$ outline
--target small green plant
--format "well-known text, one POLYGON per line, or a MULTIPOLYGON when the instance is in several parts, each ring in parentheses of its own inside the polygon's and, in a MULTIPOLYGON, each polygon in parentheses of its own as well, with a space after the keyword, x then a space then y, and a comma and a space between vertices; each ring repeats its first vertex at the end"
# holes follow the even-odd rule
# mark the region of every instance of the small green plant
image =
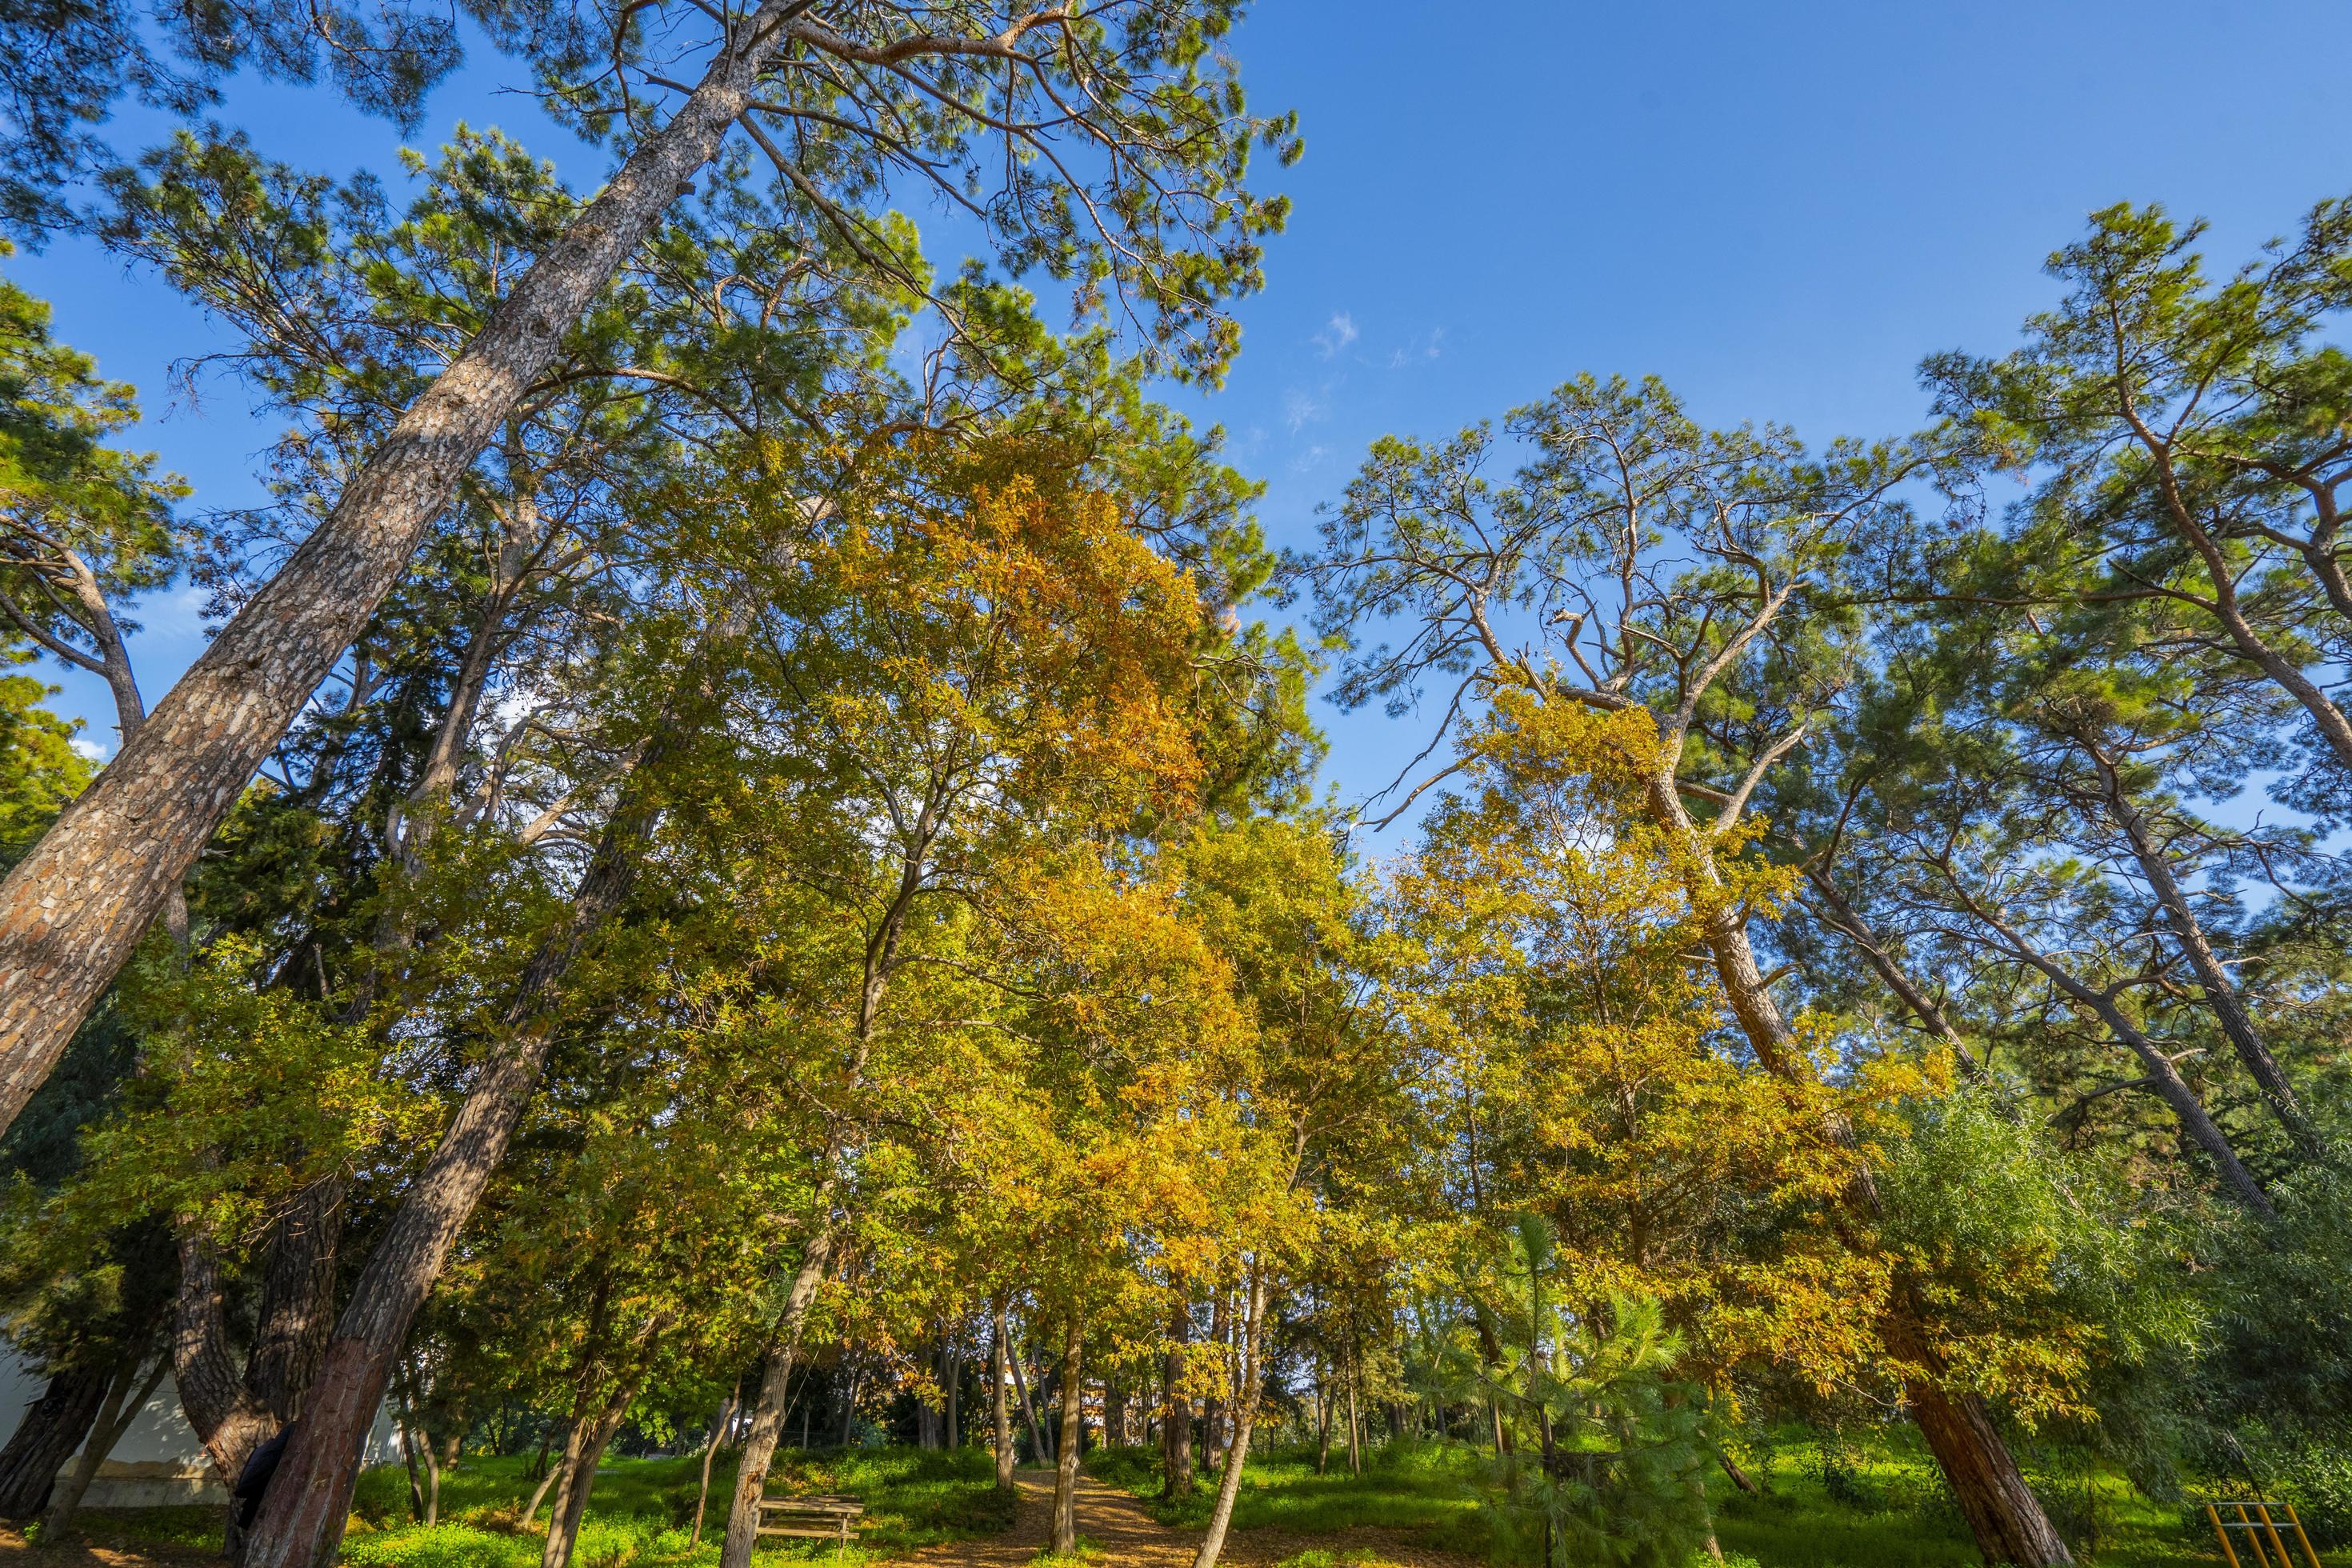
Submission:
POLYGON ((1033 1568, 1087 1568, 1102 1555, 1102 1550, 1098 1542, 1080 1533, 1076 1539, 1073 1552, 1059 1554, 1049 1548, 1042 1549, 1029 1560, 1033 1568))
POLYGON ((1806 1469, 1819 1481, 1826 1497, 1832 1502, 1861 1512, 1878 1511, 1884 1505, 1884 1497, 1864 1479, 1855 1464, 1842 1435, 1832 1429, 1822 1430, 1807 1458, 1806 1469))
POLYGON ((1518 1296, 1492 1313, 1492 1325, 1506 1352, 1502 1365, 1486 1365, 1467 1331, 1430 1342, 1427 1363, 1441 1391, 1460 1401, 1498 1399, 1535 1437, 1490 1467, 1522 1547, 1552 1568, 1678 1568, 1706 1537, 1706 1477, 1712 1467, 1705 1390, 1672 1378, 1684 1348, 1653 1298, 1612 1294, 1601 1321, 1589 1310, 1570 1310, 1557 1298, 1558 1254, 1551 1227, 1541 1216, 1528 1214, 1516 1224, 1501 1274, 1521 1283, 1518 1296))

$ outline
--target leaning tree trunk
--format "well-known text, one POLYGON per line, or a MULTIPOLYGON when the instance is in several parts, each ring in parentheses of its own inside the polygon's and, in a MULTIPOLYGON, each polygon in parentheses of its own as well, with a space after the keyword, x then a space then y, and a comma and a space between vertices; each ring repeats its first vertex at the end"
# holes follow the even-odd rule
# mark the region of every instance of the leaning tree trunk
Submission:
POLYGON ((449 1248, 479 1201, 528 1104, 562 1016, 554 990, 587 942, 625 902, 653 805, 635 790, 617 808, 577 893, 564 929, 543 942, 525 968, 501 1021, 506 1044, 484 1066, 353 1286, 352 1296, 335 1327, 247 1542, 244 1568, 329 1568, 341 1540, 369 1428, 382 1403, 414 1319, 436 1280, 449 1248))
POLYGON ((690 1549, 698 1545, 704 1524, 708 1496, 715 1456, 733 1420, 740 1401, 740 1377, 722 1405, 714 1426, 702 1459, 698 1493, 689 1543, 690 1549))
POLYGON ((556 1490, 547 1538, 543 1547, 541 1568, 568 1568, 602 1457, 623 1420, 635 1391, 634 1387, 612 1398, 592 1416, 575 1424, 572 1439, 567 1444, 562 1478, 556 1490))
POLYGON ((1014 1488, 1015 1454, 1008 1394, 1009 1329, 1005 1300, 1000 1295, 993 1305, 993 1329, 991 1370, 992 1395, 991 1409, 995 1466, 995 1485, 998 1490, 1011 1492, 1014 1488))
MULTIPOLYGON (((830 1212, 833 1186, 829 1174, 817 1194, 815 1228, 789 1290, 767 1360, 751 1421, 745 1435, 721 1556, 721 1568, 749 1568, 760 1523, 760 1502, 788 1407, 790 1382, 807 1314, 831 1263, 835 1241, 830 1212)), ((828 1152, 828 1169, 836 1152, 828 1152)))
MULTIPOLYGON (((664 128, 643 139, 604 189, 519 279, 459 357, 410 405, 341 494, 331 512, 223 630, 105 768, 0 884, 0 1131, 13 1122, 267 754, 402 574, 429 524, 519 401, 555 360, 563 335, 649 235, 754 100, 761 65, 787 42, 783 26, 814 0, 765 0, 732 30, 697 87, 664 128)), ((299 1563, 271 1559, 266 1568, 310 1568, 333 1528, 304 1526, 299 1563)), ((344 1499, 349 1486, 324 1486, 318 1501, 344 1499)))
POLYGON ((52 1375, 41 1397, 27 1406, 15 1433, 0 1453, 0 1518, 28 1519, 37 1515, 49 1500, 53 1484, 61 1468, 85 1443, 105 1399, 110 1380, 106 1372, 68 1369, 52 1375))
POLYGON ((1233 1407, 1233 1436, 1218 1492, 1206 1533, 1196 1554, 1194 1568, 1214 1568, 1229 1529, 1254 1429, 1263 1374, 1261 1368, 1262 1327, 1267 1291, 1263 1262, 1253 1271, 1242 1329, 1241 1377, 1233 1407))
MULTIPOLYGON (((1956 1496, 1972 1487, 1978 1506, 1962 1505, 1978 1545, 1989 1563, 2014 1563, 2019 1568, 2053 1568, 2074 1562, 1975 1394, 1950 1394, 1935 1382, 1931 1364, 1921 1394, 1935 1405, 1937 1425, 1916 1405, 1923 1435, 1956 1496), (2011 1484, 1977 1486, 1977 1478, 2007 1477, 2011 1484)), ((1804 1070, 1790 1031, 1756 960, 1743 906, 1717 899, 1718 908, 1706 922, 1706 940, 1728 1004, 1764 1070, 1775 1077, 1794 1081, 1804 1070)), ((1689 819, 1671 771, 1652 777, 1646 791, 1653 818, 1689 844, 1694 874, 1713 890, 1721 889, 1711 839, 1689 819)), ((1906 1346, 1924 1346, 1924 1336, 1900 1300, 1886 1315, 1885 1342, 1897 1360, 1920 1364, 1906 1346)), ((1850 1188, 1847 1200, 1855 1209, 1874 1215, 1878 1205, 1875 1185, 1864 1167, 1850 1188)), ((1847 1131, 1833 1127, 1832 1133, 1851 1140, 1847 1131)))
POLYGON ((2156 829, 2130 798, 2112 764, 2094 749, 2110 815, 2122 828, 2205 995, 2207 1005, 2275 1115, 2301 1150, 2308 1155, 2319 1149, 2320 1136, 2299 1102, 2285 1074, 2254 1025, 2231 976, 2213 949, 2188 896, 2174 875, 2156 829))
POLYGON ((1083 1320, 1075 1305, 1068 1312, 1061 1369, 1060 1415, 1053 1512, 1053 1552, 1066 1557, 1076 1552, 1075 1505, 1082 1444, 1083 1398, 1082 1374, 1083 1320))
MULTIPOLYGON (((531 1525, 542 1502, 560 1477, 562 1467, 560 1459, 548 1467, 541 1477, 521 1517, 520 1528, 527 1531, 531 1525)), ((572 1430, 566 1428, 566 1452, 570 1449, 572 1443, 572 1430)), ((541 1456, 544 1459, 546 1451, 543 1444, 541 1456)))
POLYGON ((1888 1320, 1889 1347, 1924 1371, 1905 1380, 1906 1399, 1988 1563, 2072 1564, 2071 1552, 2050 1522, 1977 1394, 1947 1391, 1934 1376, 1939 1361, 1919 1330, 1916 1315, 1898 1305, 1888 1320))
POLYGON ((71 1472, 59 1479, 55 1493, 41 1521, 45 1541, 60 1542, 104 1461, 151 1398, 170 1367, 168 1356, 158 1354, 149 1366, 143 1354, 128 1359, 119 1369, 71 1472))

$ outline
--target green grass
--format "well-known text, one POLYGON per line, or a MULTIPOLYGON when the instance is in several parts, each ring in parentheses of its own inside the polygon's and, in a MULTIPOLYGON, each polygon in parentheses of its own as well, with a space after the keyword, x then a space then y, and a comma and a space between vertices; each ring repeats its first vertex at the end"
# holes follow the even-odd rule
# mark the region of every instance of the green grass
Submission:
MULTIPOLYGON (((1328 1474, 1317 1476, 1312 1449, 1272 1449, 1250 1458, 1235 1503, 1234 1529, 1273 1529, 1305 1535, 1338 1534, 1352 1528, 1386 1528, 1421 1531, 1429 1544, 1475 1557, 1486 1557, 1496 1544, 1490 1518, 1475 1483, 1482 1458, 1458 1445, 1393 1443, 1367 1451, 1361 1475, 1348 1474, 1344 1454, 1334 1453, 1328 1474)), ((1154 1448, 1099 1449, 1086 1459, 1089 1473, 1143 1500, 1147 1510, 1165 1524, 1195 1529, 1205 1525, 1214 1501, 1217 1476, 1200 1470, 1192 1496, 1172 1501, 1160 1499, 1159 1454, 1154 1448)))
MULTIPOLYGON (((876 1561, 938 1542, 1002 1531, 1011 1523, 1012 1501, 994 1490, 992 1458, 982 1448, 936 1452, 896 1449, 806 1453, 780 1449, 771 1474, 770 1489, 821 1491, 855 1496, 866 1505, 866 1528, 847 1563, 876 1561)), ((525 1458, 466 1458, 442 1475, 439 1523, 429 1529, 412 1521, 405 1468, 382 1466, 362 1474, 341 1560, 352 1568, 537 1568, 544 1541, 545 1503, 537 1531, 520 1533, 512 1523, 536 1484, 524 1479, 525 1458)), ((708 1568, 716 1563, 734 1470, 724 1456, 712 1475, 712 1505, 699 1547, 688 1545, 699 1476, 699 1458, 615 1459, 600 1468, 573 1558, 577 1568, 708 1568)), ((221 1524, 219 1510, 194 1507, 119 1511, 88 1510, 78 1521, 79 1534, 95 1544, 135 1551, 218 1550, 221 1524)), ((759 1557, 779 1563, 835 1556, 823 1542, 761 1548, 759 1557)))
MULTIPOLYGON (((1720 1473, 1709 1486, 1717 1534, 1729 1563, 1755 1568, 1979 1568, 1980 1558, 1914 1431, 1900 1427, 1868 1445, 1853 1445, 1825 1471, 1819 1445, 1804 1433, 1784 1434, 1749 1456, 1748 1471, 1765 1489, 1759 1498, 1743 1495, 1720 1473)), ((1480 1560, 1511 1563, 1530 1558, 1498 1533, 1483 1481, 1486 1457, 1458 1446, 1396 1442, 1369 1451, 1361 1476, 1346 1475, 1344 1455, 1334 1454, 1329 1475, 1317 1477, 1312 1450, 1276 1450, 1250 1460, 1236 1503, 1234 1528, 1343 1537, 1351 1526, 1409 1531, 1423 1543, 1480 1560)), ((2208 1531, 2185 1525, 2181 1509, 2140 1498, 2119 1475, 2076 1465, 2071 1480, 2043 1483, 2044 1501, 2086 1565, 2115 1568, 2207 1568, 2221 1561, 2208 1531)), ((1204 1474, 1192 1499, 1161 1501, 1157 1450, 1126 1447, 1088 1456, 1089 1472, 1138 1496, 1162 1522, 1198 1527, 1213 1502, 1213 1477, 1204 1474)), ((1297 1568, 1327 1568, 1351 1556, 1342 1542, 1298 1555, 1297 1568)), ((2352 1568, 2352 1552, 2328 1552, 2321 1559, 2330 1568, 2352 1568)))

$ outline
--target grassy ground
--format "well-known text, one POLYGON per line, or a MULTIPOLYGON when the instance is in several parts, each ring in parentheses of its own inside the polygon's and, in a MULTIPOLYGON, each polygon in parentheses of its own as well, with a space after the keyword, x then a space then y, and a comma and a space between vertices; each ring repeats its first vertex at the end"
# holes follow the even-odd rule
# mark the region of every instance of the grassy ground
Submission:
MULTIPOLYGON (((806 1453, 780 1449, 769 1483, 772 1491, 804 1490, 855 1495, 867 1509, 861 1544, 846 1562, 885 1558, 936 1542, 1000 1531, 1011 1522, 1011 1502, 993 1489, 993 1464, 984 1449, 937 1452, 895 1449, 806 1453)), ((521 1533, 514 1523, 535 1484, 524 1479, 524 1458, 468 1458, 443 1474, 438 1525, 429 1530, 412 1521, 405 1468, 383 1466, 362 1474, 341 1561, 354 1568, 537 1568, 543 1542, 544 1503, 538 1532, 521 1533)), ((708 1568, 716 1563, 733 1469, 723 1457, 712 1478, 712 1506, 699 1547, 688 1546, 700 1462, 690 1457, 670 1459, 614 1459, 600 1468, 573 1559, 579 1568, 708 1568)), ((135 1551, 217 1549, 220 1525, 218 1510, 198 1507, 83 1513, 79 1531, 92 1544, 135 1551)), ((778 1563, 834 1554, 831 1547, 813 1542, 761 1549, 760 1556, 778 1563)))
MULTIPOLYGON (((1915 1434, 1906 1429, 1882 1442, 1830 1452, 1801 1434, 1757 1447, 1748 1465, 1763 1495, 1748 1498, 1718 1473, 1709 1489, 1719 1541, 1729 1561, 1759 1568, 1978 1568, 1980 1559, 1915 1434)), ((1459 1447, 1399 1443, 1370 1450, 1361 1476, 1347 1475, 1343 1455, 1334 1455, 1330 1474, 1316 1476, 1311 1450, 1276 1450, 1250 1462, 1236 1502, 1235 1527, 1323 1534, 1360 1526, 1410 1530, 1428 1544, 1491 1562, 1532 1562, 1528 1544, 1509 1540, 1507 1522, 1485 1503, 1484 1457, 1459 1447)), ((2063 1460, 2050 1476, 2038 1476, 2046 1504, 2084 1563, 2103 1568, 2200 1568, 2221 1562, 2210 1532, 2185 1526, 2179 1508, 2141 1499, 2120 1476, 2063 1460)), ((1136 1448, 1099 1451, 1087 1463, 1100 1479, 1138 1494, 1164 1523, 1197 1526, 1205 1521, 1213 1497, 1207 1486, 1187 1500, 1160 1502, 1157 1452, 1136 1448)), ((2327 1568, 2352 1568, 2352 1552, 2328 1552, 2321 1559, 2327 1568)))

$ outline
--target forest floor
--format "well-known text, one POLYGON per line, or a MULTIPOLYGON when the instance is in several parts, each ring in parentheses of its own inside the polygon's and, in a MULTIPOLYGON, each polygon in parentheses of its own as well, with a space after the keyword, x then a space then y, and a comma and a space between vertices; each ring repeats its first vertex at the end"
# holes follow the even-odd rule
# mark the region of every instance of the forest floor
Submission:
MULTIPOLYGON (((1076 1527, 1086 1568, 1190 1568, 1202 1537, 1202 1530, 1173 1527, 1153 1518, 1138 1498, 1081 1474, 1076 1496, 1076 1527)), ((1397 1564, 1406 1568, 1463 1568, 1474 1561, 1421 1544, 1405 1532, 1383 1528, 1354 1528, 1311 1535, 1268 1528, 1229 1534, 1220 1563, 1238 1568, 1269 1568, 1279 1563, 1318 1568, 1339 1564, 1397 1564)), ((1054 1471, 1036 1469, 1015 1472, 1020 1499, 1013 1528, 998 1537, 946 1543, 916 1552, 912 1561, 942 1568, 1036 1568, 1050 1539, 1054 1471)))
MULTIPOLYGON (((1072 1560, 1047 1555, 1052 1472, 1024 1469, 1016 1496, 995 1492, 989 1454, 977 1447, 942 1453, 888 1447, 779 1453, 776 1489, 848 1493, 866 1501, 867 1527, 859 1544, 839 1558, 824 1546, 761 1551, 755 1568, 1190 1568, 1213 1500, 1210 1474, 1189 1500, 1160 1500, 1154 1453, 1139 1448, 1089 1452, 1077 1503, 1081 1552, 1072 1560)), ((1349 1474, 1340 1454, 1318 1476, 1311 1450, 1276 1450, 1252 1457, 1223 1556, 1232 1568, 1454 1568, 1533 1562, 1528 1543, 1511 1540, 1484 1457, 1461 1446, 1401 1442, 1368 1450, 1360 1474, 1349 1474)), ((1979 1568, 1979 1560, 1906 1429, 1832 1450, 1794 1432, 1742 1449, 1763 1495, 1737 1495, 1719 1476, 1709 1490, 1727 1561, 1739 1568, 1979 1568)), ((519 1526, 522 1502, 532 1489, 524 1457, 469 1457, 445 1475, 437 1526, 409 1523, 406 1475, 394 1467, 363 1475, 342 1568, 538 1568, 542 1537, 519 1526)), ((603 1468, 573 1562, 581 1568, 718 1568, 716 1531, 689 1540, 701 1466, 692 1457, 618 1459, 603 1468)), ((2170 1508, 2137 1497, 2120 1476, 2047 1455, 2043 1495, 2087 1563, 2101 1568, 2202 1568, 2221 1561, 2210 1535, 2170 1508)), ((218 1510, 194 1508, 86 1512, 71 1543, 32 1549, 21 1533, 0 1529, 0 1568, 217 1568, 218 1510)), ((723 1464, 711 1479, 721 1510, 731 1477, 723 1464)), ((2352 1568, 2352 1552, 2328 1552, 2327 1568, 2352 1568)))

